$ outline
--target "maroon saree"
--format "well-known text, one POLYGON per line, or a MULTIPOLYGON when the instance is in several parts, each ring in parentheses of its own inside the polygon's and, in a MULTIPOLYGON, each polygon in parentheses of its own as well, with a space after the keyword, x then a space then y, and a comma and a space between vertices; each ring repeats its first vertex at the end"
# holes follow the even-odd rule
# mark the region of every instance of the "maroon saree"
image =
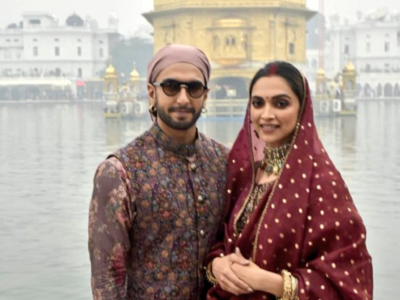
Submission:
MULTIPOLYGON (((223 230, 221 230, 220 243, 216 244, 207 258, 206 264, 222 253, 229 254, 234 252, 235 247, 239 247, 243 255, 265 270, 277 273, 284 269, 292 273, 298 280, 298 295, 300 300, 311 299, 331 300, 342 299, 372 299, 373 282, 371 258, 366 248, 366 231, 362 220, 355 206, 345 183, 326 152, 318 136, 314 121, 312 103, 307 82, 304 80, 306 96, 303 100, 299 119, 284 166, 274 184, 260 201, 249 222, 240 234, 236 229, 236 219, 243 208, 254 185, 256 162, 261 160, 265 143, 256 137, 250 119, 250 110, 248 106, 244 124, 230 153, 227 189, 228 206, 223 230)), ((217 285, 208 292, 208 299, 275 299, 273 295, 257 292, 249 295, 235 296, 224 291, 217 285)))

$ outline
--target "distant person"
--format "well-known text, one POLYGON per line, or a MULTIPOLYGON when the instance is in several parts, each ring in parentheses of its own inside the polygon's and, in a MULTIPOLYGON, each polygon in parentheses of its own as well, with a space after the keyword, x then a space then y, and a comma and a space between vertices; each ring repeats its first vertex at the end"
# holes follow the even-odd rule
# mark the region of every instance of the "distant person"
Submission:
POLYGON ((340 89, 336 89, 335 96, 336 99, 342 99, 341 93, 340 89))
POLYGON ((250 95, 247 112, 243 126, 230 153, 227 184, 227 209, 223 233, 207 258, 207 279, 216 286, 209 291, 207 299, 248 299, 315 300, 319 299, 334 300, 371 300, 373 289, 372 262, 366 247, 366 229, 344 181, 320 141, 314 121, 311 98, 307 81, 293 65, 285 62, 272 62, 257 72, 250 84, 250 95))
POLYGON ((197 48, 180 45, 171 45, 161 49, 148 65, 148 94, 150 101, 150 112, 154 122, 150 129, 123 148, 111 155, 98 167, 94 180, 94 187, 89 216, 89 248, 92 271, 92 290, 94 299, 188 299, 199 300, 204 292, 205 276, 204 260, 212 244, 216 243, 216 233, 222 219, 228 150, 222 145, 212 140, 197 130, 196 123, 202 112, 206 110, 206 104, 211 67, 206 55, 197 48))

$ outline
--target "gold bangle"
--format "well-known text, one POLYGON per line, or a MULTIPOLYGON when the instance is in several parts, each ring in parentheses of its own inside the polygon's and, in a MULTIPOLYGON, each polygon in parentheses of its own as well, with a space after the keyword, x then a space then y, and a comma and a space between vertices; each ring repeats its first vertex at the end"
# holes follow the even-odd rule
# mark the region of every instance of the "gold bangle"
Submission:
POLYGON ((282 297, 278 298, 278 300, 292 300, 293 291, 294 289, 292 277, 293 279, 293 277, 290 272, 287 271, 282 269, 281 274, 283 278, 283 290, 282 297))
POLYGON ((291 274, 292 285, 292 289, 291 300, 296 300, 298 296, 298 281, 296 277, 292 275, 291 274))
POLYGON ((206 277, 209 282, 213 285, 214 285, 214 286, 218 284, 218 283, 212 272, 212 261, 207 265, 206 272, 206 277))

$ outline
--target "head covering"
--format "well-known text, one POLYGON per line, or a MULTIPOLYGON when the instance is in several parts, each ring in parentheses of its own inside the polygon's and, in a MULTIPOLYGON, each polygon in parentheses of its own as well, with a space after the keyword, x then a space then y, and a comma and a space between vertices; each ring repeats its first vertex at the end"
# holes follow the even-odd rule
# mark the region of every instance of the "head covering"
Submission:
POLYGON ((163 69, 173 64, 178 63, 188 63, 193 65, 197 67, 202 73, 205 79, 205 84, 207 85, 210 77, 211 67, 210 63, 207 57, 204 52, 197 48, 192 46, 184 45, 173 44, 164 47, 158 51, 148 65, 147 74, 147 83, 151 83, 155 81, 157 77, 163 69))
MULTIPOLYGON (((234 223, 237 215, 241 214, 255 183, 256 165, 263 157, 264 142, 254 134, 254 128, 251 122, 249 101, 244 124, 230 152, 228 164, 227 197, 228 207, 225 218, 223 243, 212 248, 216 249, 208 255, 207 263, 222 253, 231 254, 237 246, 246 258, 250 259, 263 269, 276 273, 283 269, 290 271, 299 281, 300 299, 322 299, 329 295, 335 299, 372 299, 372 267, 371 258, 366 247, 366 231, 362 220, 355 206, 345 183, 326 151, 319 138, 314 121, 311 97, 307 81, 303 77, 305 94, 302 104, 299 118, 284 165, 272 187, 259 201, 248 223, 240 234, 236 232, 234 223)), ((209 293, 209 299, 245 299, 227 294, 217 285, 209 293)), ((255 292, 250 299, 262 300, 265 294, 255 292)))

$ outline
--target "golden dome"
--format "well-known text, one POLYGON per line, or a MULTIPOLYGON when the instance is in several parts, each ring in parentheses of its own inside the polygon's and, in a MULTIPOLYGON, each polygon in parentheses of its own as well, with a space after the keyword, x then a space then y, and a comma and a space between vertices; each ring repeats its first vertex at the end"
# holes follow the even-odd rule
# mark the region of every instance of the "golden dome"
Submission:
POLYGON ((258 0, 235 1, 219 0, 208 1, 200 0, 189 0, 191 1, 183 0, 154 0, 154 5, 155 11, 169 10, 175 8, 184 8, 188 7, 201 8, 205 6, 204 2, 206 2, 207 6, 221 8, 219 7, 228 8, 233 7, 242 8, 255 7, 253 6, 262 7, 279 6, 283 6, 282 1, 285 6, 306 7, 306 0, 288 0, 280 1, 258 0), (269 2, 273 2, 272 4, 269 2))
POLYGON ((133 69, 131 73, 130 72, 130 77, 132 80, 137 79, 139 78, 139 74, 136 69, 136 63, 133 64, 133 69))
POLYGON ((106 75, 116 75, 116 71, 112 64, 111 63, 110 61, 108 68, 107 66, 107 68, 105 72, 106 75))
POLYGON ((113 79, 117 78, 117 74, 116 70, 112 64, 112 58, 110 55, 109 60, 109 64, 105 71, 105 74, 104 78, 109 79, 113 79))
POLYGON ((323 68, 319 68, 317 72, 317 76, 321 77, 325 77, 325 70, 323 68))
POLYGON ((343 71, 346 72, 353 72, 355 71, 355 67, 353 63, 352 62, 348 62, 345 67, 343 71))

